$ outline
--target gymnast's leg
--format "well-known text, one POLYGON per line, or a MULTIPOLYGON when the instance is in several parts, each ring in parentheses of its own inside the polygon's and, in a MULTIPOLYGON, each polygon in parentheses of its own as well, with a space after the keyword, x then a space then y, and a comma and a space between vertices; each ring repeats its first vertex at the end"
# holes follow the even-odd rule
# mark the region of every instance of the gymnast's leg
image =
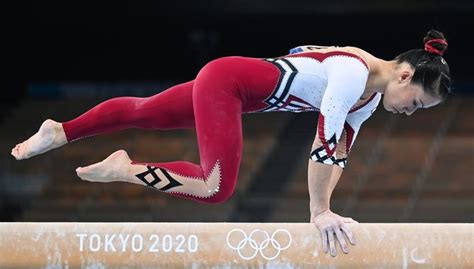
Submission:
POLYGON ((38 132, 27 140, 17 145, 13 148, 11 153, 17 160, 26 159, 61 146, 69 142, 82 138, 115 131, 131 128, 156 129, 164 130, 169 129, 194 128, 194 120, 192 100, 192 94, 193 80, 173 87, 165 91, 150 97, 145 98, 129 97, 119 97, 108 100, 96 106, 82 115, 70 121, 64 123, 60 123, 49 119, 42 124, 38 132))
POLYGON ((182 161, 162 163, 135 163, 131 161, 125 151, 117 151, 101 162, 84 168, 78 168, 77 173, 84 180, 99 182, 124 181, 148 186, 167 193, 205 203, 214 203, 226 201, 233 192, 237 179, 242 149, 242 130, 241 126, 242 100, 237 92, 238 80, 231 76, 237 63, 233 59, 224 58, 209 63, 201 70, 194 82, 192 97, 196 129, 199 147, 200 159, 200 165, 182 161))

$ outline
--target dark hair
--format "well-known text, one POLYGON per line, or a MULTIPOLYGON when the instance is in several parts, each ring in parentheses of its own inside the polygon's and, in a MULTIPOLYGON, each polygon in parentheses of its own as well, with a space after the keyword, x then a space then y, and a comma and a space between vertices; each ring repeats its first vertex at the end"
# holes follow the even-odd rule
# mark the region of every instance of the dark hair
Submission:
POLYGON ((447 49, 447 42, 442 32, 434 30, 430 30, 424 38, 425 49, 415 49, 402 53, 395 58, 399 63, 406 62, 410 64, 415 70, 412 80, 412 83, 419 84, 430 95, 439 97, 444 101, 450 92, 451 94, 451 83, 449 67, 447 63, 442 56, 447 49))

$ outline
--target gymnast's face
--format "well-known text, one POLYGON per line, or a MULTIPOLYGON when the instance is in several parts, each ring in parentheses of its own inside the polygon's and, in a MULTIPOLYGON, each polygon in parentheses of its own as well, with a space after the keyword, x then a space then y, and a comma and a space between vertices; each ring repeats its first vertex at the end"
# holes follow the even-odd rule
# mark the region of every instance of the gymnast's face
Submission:
POLYGON ((386 110, 393 113, 404 113, 409 116, 413 114, 418 108, 427 108, 432 107, 440 103, 441 99, 426 93, 421 85, 411 83, 411 79, 413 75, 414 71, 411 67, 404 66, 397 69, 393 78, 389 82, 384 92, 383 105, 386 110))

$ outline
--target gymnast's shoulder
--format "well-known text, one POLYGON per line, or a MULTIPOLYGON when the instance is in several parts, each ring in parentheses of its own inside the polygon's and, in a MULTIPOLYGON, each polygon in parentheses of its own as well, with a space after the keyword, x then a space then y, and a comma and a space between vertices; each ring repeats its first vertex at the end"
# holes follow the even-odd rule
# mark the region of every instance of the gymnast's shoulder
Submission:
POLYGON ((290 50, 290 54, 294 54, 308 52, 314 52, 327 53, 336 51, 340 51, 353 54, 359 57, 365 61, 369 67, 375 66, 377 62, 377 58, 370 53, 360 48, 352 46, 331 46, 309 45, 303 45, 294 48, 290 50))

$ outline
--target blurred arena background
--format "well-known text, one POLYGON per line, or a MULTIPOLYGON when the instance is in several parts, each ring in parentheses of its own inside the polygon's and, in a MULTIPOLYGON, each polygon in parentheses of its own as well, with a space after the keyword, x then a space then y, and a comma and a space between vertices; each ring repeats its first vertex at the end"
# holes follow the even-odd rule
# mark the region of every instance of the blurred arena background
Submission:
POLYGON ((0 221, 78 221, 289 222, 309 222, 309 199, 307 191, 307 162, 318 116, 313 113, 295 114, 285 113, 244 115, 244 152, 237 189, 233 197, 222 205, 204 205, 180 199, 143 187, 124 183, 104 184, 83 182, 74 174, 77 167, 99 162, 115 150, 126 149, 134 160, 155 162, 179 160, 199 162, 195 133, 191 130, 156 132, 133 130, 78 141, 49 153, 19 162, 10 155, 11 148, 34 133, 46 118, 64 121, 76 116, 105 99, 122 95, 145 96, 154 94, 176 83, 191 80, 205 63, 217 57, 235 55, 258 57, 272 57, 286 54, 290 48, 304 44, 358 46, 381 58, 390 59, 405 50, 423 47, 422 38, 431 27, 443 31, 450 45, 445 58, 450 64, 455 93, 447 102, 432 109, 419 111, 410 117, 389 114, 381 107, 364 125, 356 141, 346 169, 333 194, 332 208, 336 212, 363 222, 474 222, 474 75, 472 71, 473 55, 474 4, 471 0, 431 1, 364 0, 360 1, 278 0, 268 1, 234 0, 220 1, 203 0, 199 1, 127 1, 86 3, 78 1, 35 1, 4 4, 1 11, 2 95, 0 113, 1 142, 0 199, 0 221))

